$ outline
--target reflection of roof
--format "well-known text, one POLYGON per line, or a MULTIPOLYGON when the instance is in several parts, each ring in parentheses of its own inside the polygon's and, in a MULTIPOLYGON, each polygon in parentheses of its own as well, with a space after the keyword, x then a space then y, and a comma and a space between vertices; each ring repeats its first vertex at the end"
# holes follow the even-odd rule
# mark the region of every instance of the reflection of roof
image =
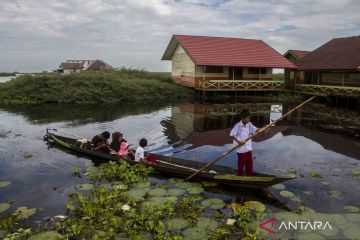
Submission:
MULTIPOLYGON (((209 131, 197 132, 192 132, 189 136, 182 140, 185 142, 192 144, 193 149, 194 148, 206 145, 215 146, 223 146, 223 145, 232 143, 232 138, 228 135, 230 135, 231 128, 226 128, 228 129, 213 130, 209 131)), ((272 137, 278 133, 286 130, 291 127, 287 126, 273 126, 269 131, 269 132, 262 134, 259 136, 253 139, 254 142, 260 142, 265 141, 272 138, 272 137)))
POLYGON ((322 132, 315 130, 308 129, 303 127, 293 127, 283 132, 284 135, 289 136, 287 135, 303 136, 308 139, 310 139, 320 144, 324 148, 328 150, 336 152, 353 158, 360 159, 360 150, 359 143, 355 140, 353 141, 339 135, 331 133, 322 132))
POLYGON ((316 49, 297 62, 298 67, 303 70, 311 69, 318 70, 356 70, 360 65, 360 36, 351 37, 337 38, 333 39, 316 49))
POLYGON ((161 60, 171 60, 173 54, 178 45, 180 44, 191 58, 197 65, 218 66, 230 66, 253 67, 264 67, 287 68, 296 68, 296 66, 271 47, 261 40, 253 39, 230 38, 220 37, 194 36, 186 35, 174 35, 171 40, 161 60))

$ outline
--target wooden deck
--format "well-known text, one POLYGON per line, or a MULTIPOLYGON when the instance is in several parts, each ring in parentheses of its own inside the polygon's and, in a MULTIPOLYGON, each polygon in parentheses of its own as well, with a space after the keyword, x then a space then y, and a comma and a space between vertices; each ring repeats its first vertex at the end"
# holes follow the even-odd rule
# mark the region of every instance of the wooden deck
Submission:
POLYGON ((296 84, 295 87, 295 92, 304 94, 317 95, 338 96, 360 97, 360 87, 354 87, 336 86, 322 85, 302 84, 296 84))
POLYGON ((197 90, 208 91, 284 91, 285 81, 262 80, 199 80, 196 87, 197 90))

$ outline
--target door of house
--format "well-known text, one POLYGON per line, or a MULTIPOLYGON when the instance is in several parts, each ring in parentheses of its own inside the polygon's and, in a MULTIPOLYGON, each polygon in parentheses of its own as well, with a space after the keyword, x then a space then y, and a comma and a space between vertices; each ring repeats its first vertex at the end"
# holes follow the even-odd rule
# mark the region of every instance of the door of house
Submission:
POLYGON ((229 79, 239 80, 243 80, 243 68, 239 67, 230 67, 229 70, 229 79))

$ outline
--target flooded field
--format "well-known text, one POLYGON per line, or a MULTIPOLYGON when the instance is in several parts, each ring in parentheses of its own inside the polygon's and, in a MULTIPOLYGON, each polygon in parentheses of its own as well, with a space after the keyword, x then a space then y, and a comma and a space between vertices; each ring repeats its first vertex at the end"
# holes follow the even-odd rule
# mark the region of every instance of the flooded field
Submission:
MULTIPOLYGON (((139 139, 143 137, 147 138, 149 145, 146 150, 156 153, 204 162, 210 161, 233 145, 229 133, 232 126, 240 120, 238 113, 245 107, 252 112, 252 122, 259 127, 266 125, 296 105, 296 102, 273 101, 260 103, 210 104, 187 103, 170 105, 159 104, 150 106, 142 105, 90 107, 72 106, 59 106, 7 107, 0 110, 0 181, 10 181, 11 185, 0 189, 0 202, 12 201, 10 210, 15 210, 19 205, 43 209, 32 217, 31 222, 56 215, 66 215, 65 205, 76 184, 86 182, 85 178, 72 177, 72 170, 77 167, 84 168, 92 163, 88 158, 71 155, 59 149, 48 146, 43 140, 47 128, 56 128, 88 138, 105 130, 122 132, 132 147, 136 147, 139 139)), ((205 192, 206 196, 222 198, 226 203, 240 203, 246 200, 255 200, 263 202, 273 212, 296 210, 302 206, 320 213, 338 216, 353 213, 357 222, 360 205, 360 112, 332 108, 316 103, 310 103, 264 135, 256 139, 253 144, 254 171, 278 175, 295 174, 297 178, 270 188, 263 192, 245 191, 241 189, 216 187, 205 192)), ((236 154, 232 153, 217 163, 237 168, 236 154)), ((344 238, 340 231, 329 235, 344 238)), ((167 179, 154 177, 152 181, 161 182, 167 179)))

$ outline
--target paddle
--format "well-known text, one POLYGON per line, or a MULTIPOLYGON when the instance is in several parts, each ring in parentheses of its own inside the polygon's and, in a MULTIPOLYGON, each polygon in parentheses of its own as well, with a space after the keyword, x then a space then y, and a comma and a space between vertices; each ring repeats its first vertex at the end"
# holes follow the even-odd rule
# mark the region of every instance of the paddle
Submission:
POLYGON ((316 96, 312 96, 312 97, 302 103, 289 111, 276 120, 272 122, 264 127, 259 131, 255 134, 249 137, 242 142, 244 143, 241 143, 237 144, 226 151, 218 157, 205 165, 197 171, 192 174, 188 177, 186 179, 187 181, 194 177, 198 174, 205 169, 209 167, 239 147, 243 145, 248 141, 264 132, 272 126, 274 125, 289 115, 296 110, 300 108, 307 103, 313 100, 316 96))

